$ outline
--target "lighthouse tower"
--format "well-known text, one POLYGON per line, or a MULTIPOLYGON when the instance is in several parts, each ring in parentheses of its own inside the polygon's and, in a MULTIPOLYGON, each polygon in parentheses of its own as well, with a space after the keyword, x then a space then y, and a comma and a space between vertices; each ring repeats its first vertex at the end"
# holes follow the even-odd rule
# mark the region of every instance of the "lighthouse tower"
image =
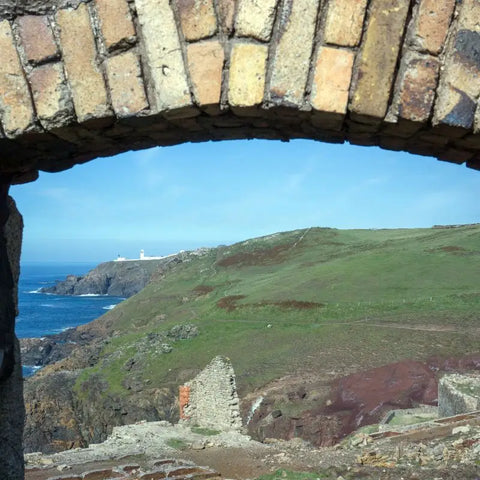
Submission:
POLYGON ((140 260, 144 260, 145 256, 144 255, 144 250, 142 250, 144 249, 140 250, 140 260))

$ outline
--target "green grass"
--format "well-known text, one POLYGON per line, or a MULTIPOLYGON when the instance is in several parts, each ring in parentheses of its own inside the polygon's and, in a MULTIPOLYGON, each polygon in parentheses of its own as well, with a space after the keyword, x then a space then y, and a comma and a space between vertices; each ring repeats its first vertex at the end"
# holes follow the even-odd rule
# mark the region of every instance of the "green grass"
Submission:
POLYGON ((218 435, 222 432, 219 430, 211 429, 205 427, 193 426, 191 429, 192 432, 198 434, 206 436, 213 436, 218 435))
POLYGON ((188 447, 187 443, 182 440, 183 439, 175 438, 171 438, 166 441, 167 446, 168 446, 177 450, 184 450, 188 447))
POLYGON ((422 360, 434 355, 449 357, 479 351, 480 273, 480 225, 445 229, 357 230, 313 229, 282 233, 211 250, 205 255, 177 265, 163 277, 153 281, 140 293, 124 302, 100 319, 115 335, 104 349, 97 365, 84 371, 77 382, 77 392, 93 372, 105 379, 112 394, 128 395, 123 386, 125 361, 136 355, 132 346, 150 332, 161 333, 178 324, 193 323, 199 327, 199 337, 172 343, 173 351, 165 356, 146 350, 142 359, 142 371, 134 373, 152 385, 175 386, 188 379, 216 355, 224 355, 232 359, 241 395, 275 379, 299 371, 332 371, 368 368, 408 358, 422 360), (236 296, 231 310, 220 307, 218 301, 236 296), (303 302, 315 303, 308 309, 303 302))
POLYGON ((280 469, 275 471, 275 472, 271 474, 266 474, 256 478, 259 480, 316 480, 319 478, 325 478, 323 475, 319 477, 319 474, 312 472, 300 472, 282 469, 280 469))

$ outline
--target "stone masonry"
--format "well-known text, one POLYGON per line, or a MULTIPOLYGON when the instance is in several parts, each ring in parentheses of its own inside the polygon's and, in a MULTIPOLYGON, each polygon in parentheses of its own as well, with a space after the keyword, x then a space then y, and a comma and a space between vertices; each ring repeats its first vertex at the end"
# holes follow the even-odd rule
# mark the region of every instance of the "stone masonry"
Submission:
POLYGON ((192 425, 224 431, 241 429, 242 423, 239 408, 239 401, 236 388, 235 375, 230 360, 224 357, 216 356, 200 374, 184 386, 180 387, 180 403, 181 409, 180 416, 183 421, 192 425))
POLYGON ((439 383, 438 390, 438 398, 439 416, 444 417, 457 415, 476 411, 480 411, 480 377, 477 375, 468 375, 450 374, 442 377, 439 383))
POLYGON ((391 0, 25 0, 0 2, 0 174, 10 174, 13 184, 35 180, 39 170, 59 171, 94 158, 129 150, 194 141, 251 138, 281 139, 302 138, 378 146, 393 150, 402 150, 480 168, 480 111, 478 107, 480 63, 480 6, 476 0, 406 0, 402 2, 391 0))

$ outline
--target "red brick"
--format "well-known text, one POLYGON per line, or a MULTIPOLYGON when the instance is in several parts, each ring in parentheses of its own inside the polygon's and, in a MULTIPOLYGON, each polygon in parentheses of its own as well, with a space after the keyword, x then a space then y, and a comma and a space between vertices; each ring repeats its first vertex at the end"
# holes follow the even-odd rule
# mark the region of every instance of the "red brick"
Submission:
POLYGON ((220 101, 224 60, 224 50, 220 42, 214 41, 206 41, 188 45, 187 51, 188 63, 191 81, 195 98, 198 104, 202 106, 219 105, 220 101))
POLYGON ((412 34, 412 42, 417 48, 428 52, 435 55, 439 54, 443 48, 452 16, 455 6, 455 0, 421 0, 417 13, 412 34))
POLYGON ((209 37, 215 34, 217 30, 217 21, 214 7, 213 0, 175 0, 180 16, 181 25, 184 36, 187 41, 193 41, 209 37))
POLYGON ((128 4, 126 0, 95 0, 96 7, 103 38, 107 49, 111 49, 125 41, 130 42, 135 39, 135 29, 132 20, 128 4))
POLYGON ((398 117, 412 121, 424 123, 429 119, 434 101, 440 65, 439 61, 435 57, 419 55, 413 52, 409 52, 402 61, 404 65, 401 79, 397 88, 399 88, 396 108, 398 109, 398 117))
POLYGON ((58 50, 48 18, 44 16, 25 15, 17 18, 18 31, 26 57, 29 62, 38 62, 50 57, 58 56, 58 50))
POLYGON ((345 114, 347 109, 349 89, 351 81, 354 58, 354 52, 346 50, 328 47, 323 47, 319 49, 315 66, 314 79, 312 87, 311 103, 313 108, 316 110, 335 113, 345 114))
POLYGON ((66 82, 61 62, 56 62, 39 66, 33 69, 28 78, 30 83, 37 114, 42 125, 46 128, 59 128, 73 119, 73 107, 66 82))

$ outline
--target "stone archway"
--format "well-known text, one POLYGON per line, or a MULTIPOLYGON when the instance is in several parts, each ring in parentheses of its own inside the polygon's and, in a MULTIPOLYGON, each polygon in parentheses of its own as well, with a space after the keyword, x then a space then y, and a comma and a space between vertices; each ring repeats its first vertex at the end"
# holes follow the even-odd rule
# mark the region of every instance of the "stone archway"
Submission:
MULTIPOLYGON (((21 403, 18 378, 10 376, 14 363, 14 304, 19 245, 20 223, 7 196, 9 184, 34 181, 39 171, 59 171, 100 156, 111 155, 127 150, 194 141, 251 138, 283 139, 308 138, 323 141, 376 146, 430 156, 480 169, 480 113, 478 109, 480 61, 480 4, 474 0, 410 0, 402 2, 387 0, 72 0, 27 0, 0 2, 0 222, 2 226, 0 274, 0 353, 1 365, 0 430, 7 431, 8 415, 2 408, 21 403), (8 217, 16 219, 16 229, 8 228, 8 217)), ((22 478, 20 427, 14 424, 11 437, 0 436, 0 442, 14 446, 0 461, 0 476, 13 479, 22 478)))

